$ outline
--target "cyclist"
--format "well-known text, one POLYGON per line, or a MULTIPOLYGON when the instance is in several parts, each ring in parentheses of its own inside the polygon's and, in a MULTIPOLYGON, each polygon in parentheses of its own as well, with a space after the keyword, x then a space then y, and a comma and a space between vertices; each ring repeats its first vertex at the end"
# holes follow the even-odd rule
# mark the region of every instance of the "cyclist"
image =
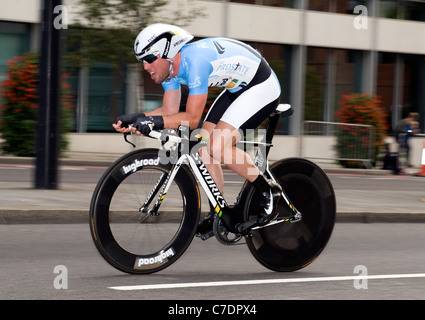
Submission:
MULTIPOLYGON (((147 135, 152 129, 177 128, 183 122, 188 122, 191 129, 197 128, 207 101, 208 87, 223 87, 223 91, 212 105, 202 124, 202 129, 208 140, 207 147, 200 150, 201 157, 220 190, 223 191, 224 181, 221 163, 251 182, 261 195, 262 212, 259 213, 258 221, 260 225, 265 225, 277 217, 277 205, 281 192, 280 186, 267 178, 259 171, 248 154, 235 146, 241 138, 241 131, 257 128, 278 106, 281 90, 279 82, 273 71, 260 53, 245 43, 227 38, 207 38, 190 43, 194 36, 180 27, 166 24, 153 24, 142 30, 136 38, 134 49, 136 58, 143 63, 144 69, 148 72, 155 83, 162 84, 164 91, 162 106, 150 112, 119 116, 113 125, 117 131, 125 133, 131 132, 140 135, 147 135), (180 85, 188 85, 189 92, 184 113, 178 111, 181 97, 180 85)), ((223 212, 222 219, 228 231, 235 232, 235 226, 242 218, 229 212, 223 212)), ((198 234, 204 234, 212 229, 211 215, 198 226, 198 234)))

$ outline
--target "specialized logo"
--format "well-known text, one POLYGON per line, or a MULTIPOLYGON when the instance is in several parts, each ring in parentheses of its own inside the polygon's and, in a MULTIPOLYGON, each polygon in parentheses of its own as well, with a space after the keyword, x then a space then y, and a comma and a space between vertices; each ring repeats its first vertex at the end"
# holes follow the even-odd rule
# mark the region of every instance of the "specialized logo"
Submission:
POLYGON ((144 166, 151 165, 158 165, 160 160, 159 161, 159 157, 155 159, 140 159, 142 160, 135 159, 134 162, 128 165, 124 165, 121 169, 124 175, 130 172, 134 172, 138 170, 140 168, 144 166))
POLYGON ((167 258, 174 256, 175 254, 174 250, 171 248, 165 251, 163 250, 156 256, 148 258, 136 258, 135 264, 134 267, 136 269, 143 269, 150 268, 154 265, 159 265, 170 260, 167 258))
POLYGON ((213 45, 214 44, 216 49, 219 54, 223 54, 225 52, 225 48, 218 43, 219 42, 213 41, 213 45))
POLYGON ((226 202, 225 200, 210 174, 209 174, 208 170, 203 162, 199 161, 199 157, 194 157, 194 159, 198 168, 209 188, 217 203, 217 207, 216 205, 215 210, 218 214, 220 212, 221 208, 226 206, 226 202))

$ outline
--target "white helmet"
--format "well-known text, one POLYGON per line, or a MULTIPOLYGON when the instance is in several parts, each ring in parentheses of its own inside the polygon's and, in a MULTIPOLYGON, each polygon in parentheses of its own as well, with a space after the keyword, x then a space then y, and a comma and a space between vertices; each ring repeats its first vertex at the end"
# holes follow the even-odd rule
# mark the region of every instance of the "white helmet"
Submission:
POLYGON ((135 41, 134 49, 136 57, 140 61, 145 61, 149 62, 149 58, 153 58, 152 55, 156 57, 159 53, 162 59, 171 59, 176 55, 186 43, 193 39, 193 35, 181 28, 173 25, 165 24, 161 24, 152 24, 141 31, 138 35, 135 41))

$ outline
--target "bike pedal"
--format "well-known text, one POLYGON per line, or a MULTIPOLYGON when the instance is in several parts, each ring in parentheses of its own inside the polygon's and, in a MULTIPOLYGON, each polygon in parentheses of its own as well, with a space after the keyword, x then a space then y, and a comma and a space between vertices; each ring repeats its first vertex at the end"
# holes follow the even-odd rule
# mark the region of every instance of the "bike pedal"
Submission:
POLYGON ((214 236, 214 230, 213 232, 212 230, 204 234, 196 234, 196 237, 202 238, 200 239, 204 241, 214 236))
POLYGON ((243 223, 241 223, 235 226, 235 228, 239 233, 243 233, 245 231, 249 229, 252 229, 257 223, 258 225, 257 218, 256 218, 254 219, 253 219, 243 223))

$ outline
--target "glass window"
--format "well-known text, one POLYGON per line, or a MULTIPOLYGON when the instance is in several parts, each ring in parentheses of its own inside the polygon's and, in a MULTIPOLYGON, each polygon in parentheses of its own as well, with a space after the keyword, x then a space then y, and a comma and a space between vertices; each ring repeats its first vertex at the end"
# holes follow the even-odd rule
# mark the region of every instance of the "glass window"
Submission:
MULTIPOLYGON (((280 101, 282 103, 289 103, 290 88, 291 88, 290 76, 291 46, 287 45, 264 43, 248 43, 252 46, 258 50, 262 54, 269 64, 274 71, 280 83, 282 92, 281 94, 280 101)), ((276 134, 287 134, 289 131, 289 118, 281 119, 281 120, 276 129, 276 134)))
POLYGON ((327 84, 327 65, 329 49, 323 48, 317 48, 309 47, 307 50, 306 73, 305 84, 305 101, 304 120, 309 120, 322 121, 324 118, 324 110, 325 92, 327 84))
POLYGON ((270 6, 281 7, 294 8, 294 1, 296 0, 229 0, 229 2, 243 3, 248 4, 254 4, 259 5, 270 6))
POLYGON ((425 21, 425 1, 406 1, 405 5, 404 14, 404 19, 408 20, 421 21, 425 21))
POLYGON ((398 16, 399 8, 397 4, 399 2, 396 0, 381 0, 379 4, 379 17, 386 18, 391 18, 396 19, 398 16))
POLYGON ((362 64, 362 52, 355 50, 333 49, 308 47, 307 52, 305 90, 305 115, 304 120, 327 121, 334 121, 334 113, 339 107, 342 96, 343 95, 361 92, 362 64))
POLYGON ((404 72, 403 95, 402 116, 404 116, 410 112, 420 112, 420 126, 421 132, 425 132, 425 61, 425 55, 403 55, 404 65, 404 72))
POLYGON ((7 62, 12 59, 16 56, 19 56, 28 51, 30 47, 29 34, 30 28, 28 24, 5 22, 0 22, 0 82, 4 80, 6 76, 6 72, 7 62))
POLYGON ((111 125, 118 115, 125 114, 125 99, 126 87, 124 79, 126 75, 113 68, 107 63, 96 63, 91 66, 87 72, 82 72, 79 70, 72 72, 66 81, 70 86, 71 102, 71 118, 73 125, 72 129, 82 132, 105 132, 114 131, 111 125), (86 87, 81 90, 78 89, 82 85, 86 87), (79 103, 83 104, 78 107, 79 103))
POLYGON ((256 0, 229 0, 229 2, 245 3, 246 4, 257 4, 258 1, 256 0))
POLYGON ((425 1, 417 0, 381 0, 379 7, 379 16, 384 18, 399 19, 411 20, 416 21, 425 21, 425 1))
POLYGON ((377 80, 377 94, 380 98, 382 102, 382 107, 384 107, 389 115, 388 124, 392 125, 393 130, 397 125, 398 121, 406 116, 410 112, 419 112, 421 116, 420 122, 421 132, 424 132, 425 102, 425 56, 421 55, 400 55, 393 53, 379 53, 377 80), (397 74, 397 68, 399 71, 397 74))
POLYGON ((396 67, 396 59, 397 55, 393 53, 379 53, 378 58, 378 67, 376 83, 376 91, 381 101, 381 106, 386 110, 388 114, 391 114, 393 110, 396 106, 394 104, 395 81, 396 67))
POLYGON ((330 5, 331 1, 313 0, 309 0, 308 3, 308 10, 318 11, 322 11, 329 12, 330 10, 330 5))
POLYGON ((355 50, 342 50, 334 50, 335 76, 335 95, 333 103, 333 107, 337 110, 339 106, 342 96, 343 95, 361 92, 362 70, 362 52, 355 50))
POLYGON ((308 0, 308 10, 330 12, 346 14, 353 14, 354 8, 358 5, 366 5, 366 0, 332 0, 328 1, 312 0, 308 0))
POLYGON ((366 6, 367 2, 366 0, 335 0, 336 12, 335 10, 336 13, 347 14, 353 14, 355 6, 362 5, 366 6))
POLYGON ((104 63, 96 63, 90 68, 89 73, 88 98, 87 111, 87 131, 113 131, 111 124, 115 119, 118 116, 125 113, 123 102, 125 93, 124 86, 125 83, 121 75, 108 64, 104 63))
POLYGON ((260 4, 267 6, 283 7, 290 8, 294 8, 294 0, 262 0, 262 3, 260 4))

